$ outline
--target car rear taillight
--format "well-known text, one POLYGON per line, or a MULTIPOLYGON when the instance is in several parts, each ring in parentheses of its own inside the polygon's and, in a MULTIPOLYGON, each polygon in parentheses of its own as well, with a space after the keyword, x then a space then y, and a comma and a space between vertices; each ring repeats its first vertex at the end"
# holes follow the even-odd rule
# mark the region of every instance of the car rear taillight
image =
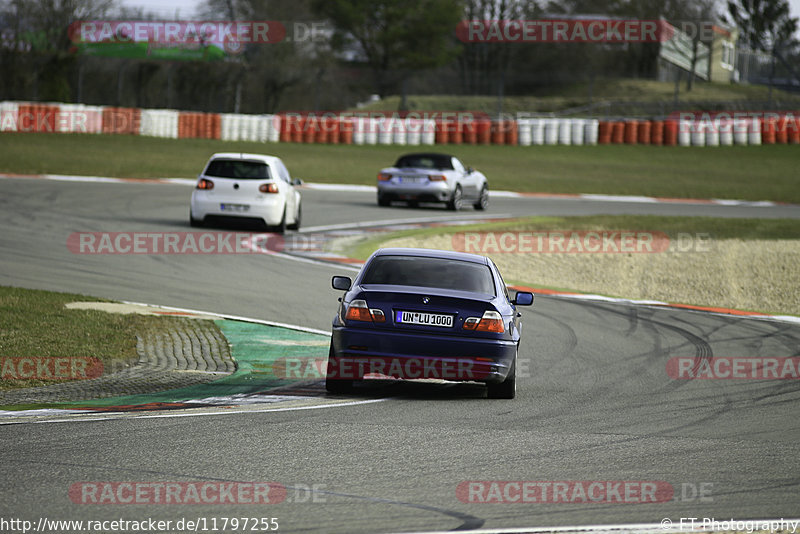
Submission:
POLYGON ((278 193, 278 187, 276 183, 266 183, 259 186, 259 191, 262 193, 266 193, 273 194, 278 193))
POLYGON ((475 317, 470 317, 464 320, 463 328, 467 330, 501 333, 505 332, 502 316, 496 311, 486 311, 481 318, 475 317))
POLYGON ((196 189, 205 190, 210 190, 214 188, 214 184, 215 183, 210 180, 204 178, 202 179, 201 179, 197 182, 196 189))
POLYGON ((379 173, 378 176, 378 181, 390 181, 393 177, 391 174, 387 173, 379 173))
POLYGON ((382 323, 385 322, 385 315, 381 309, 370 309, 365 300, 358 299, 352 301, 349 306, 345 318, 347 320, 382 323))
POLYGON ((444 175, 429 175, 428 177, 429 181, 433 182, 440 181, 446 181, 446 176, 444 175))

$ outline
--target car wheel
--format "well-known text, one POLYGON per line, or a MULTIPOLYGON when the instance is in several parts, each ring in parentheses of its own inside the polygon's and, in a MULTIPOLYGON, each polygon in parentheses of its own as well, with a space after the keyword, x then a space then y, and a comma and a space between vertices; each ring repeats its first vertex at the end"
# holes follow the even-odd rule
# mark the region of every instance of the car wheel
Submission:
POLYGON ((481 190, 480 196, 478 200, 474 205, 475 210, 484 210, 488 207, 489 199, 489 194, 487 185, 484 185, 481 190))
POLYGON ((333 345, 331 344, 329 351, 327 366, 326 379, 325 386, 327 391, 333 393, 347 393, 352 392, 354 381, 352 380, 347 380, 335 377, 335 374, 338 367, 335 354, 333 349, 333 345))
POLYGON ((285 233, 287 227, 286 222, 286 208, 285 206, 283 213, 282 218, 280 222, 275 228, 275 232, 282 234, 285 233))
POLYGON ((286 226, 290 229, 293 230, 299 230, 301 225, 302 215, 302 204, 299 204, 297 214, 295 222, 290 225, 286 226))
POLYGON ((189 220, 191 228, 192 227, 202 227, 204 223, 202 219, 195 219, 190 209, 190 215, 189 220))
POLYGON ((382 207, 385 207, 390 206, 391 202, 386 196, 378 195, 377 200, 378 205, 382 207))
POLYGON ((516 381, 515 377, 517 356, 515 355, 509 374, 503 382, 495 384, 487 384, 487 397, 491 399, 514 399, 516 391, 516 381))
POLYGON ((450 200, 448 203, 448 208, 453 211, 458 211, 462 208, 463 200, 463 194, 462 189, 460 185, 456 185, 456 187, 450 200))

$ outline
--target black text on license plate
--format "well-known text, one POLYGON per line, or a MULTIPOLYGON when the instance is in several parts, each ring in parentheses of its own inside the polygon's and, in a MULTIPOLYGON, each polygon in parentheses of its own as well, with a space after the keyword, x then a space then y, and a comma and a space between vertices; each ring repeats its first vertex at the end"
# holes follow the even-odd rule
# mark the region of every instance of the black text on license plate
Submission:
POLYGON ((396 322, 400 323, 432 326, 445 327, 452 327, 453 323, 453 316, 449 315, 427 313, 421 312, 396 311, 396 322))
POLYGON ((221 211, 234 212, 245 212, 249 211, 250 206, 245 204, 226 204, 224 203, 220 205, 221 211))

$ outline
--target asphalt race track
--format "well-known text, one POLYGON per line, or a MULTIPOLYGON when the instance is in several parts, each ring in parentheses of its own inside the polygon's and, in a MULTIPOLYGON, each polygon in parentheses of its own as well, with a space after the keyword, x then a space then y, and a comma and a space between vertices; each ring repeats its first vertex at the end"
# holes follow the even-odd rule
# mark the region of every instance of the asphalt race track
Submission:
MULTIPOLYGON (((676 522, 682 517, 714 518, 718 520, 796 517, 800 498, 800 380, 671 380, 665 368, 672 357, 800 357, 800 325, 671 309, 537 297, 534 308, 526 310, 518 394, 514 401, 489 401, 480 386, 406 382, 361 390, 352 399, 372 402, 298 411, 215 413, 209 416, 99 418, 93 421, 0 425, 0 518, 83 519, 278 518, 281 532, 364 533, 514 527, 676 522), (289 488, 285 502, 271 505, 78 505, 69 499, 71 485, 89 481, 134 482, 277 482, 289 488), (662 481, 674 487, 673 499, 654 503, 558 502, 463 503, 458 485, 470 481, 662 481)), ((0 182, 0 284, 89 294, 95 296, 219 312, 329 330, 338 295, 329 285, 332 274, 353 274, 344 267, 271 255, 78 255, 66 249, 71 232, 144 232, 187 231, 189 188, 182 185, 78 183, 3 178, 0 182)), ((489 215, 626 213, 752 217, 800 217, 796 206, 761 207, 493 198, 489 215)), ((308 190, 304 193, 304 227, 384 220, 451 216, 440 209, 377 208, 373 194, 308 190)), ((309 388, 324 398, 322 386, 309 388)), ((475 215, 469 209, 456 217, 475 215)))

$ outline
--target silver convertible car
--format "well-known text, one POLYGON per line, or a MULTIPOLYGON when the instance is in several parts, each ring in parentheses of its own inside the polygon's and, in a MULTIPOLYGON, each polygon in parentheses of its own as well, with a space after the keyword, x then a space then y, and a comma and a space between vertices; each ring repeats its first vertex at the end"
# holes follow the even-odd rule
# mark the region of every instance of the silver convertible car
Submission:
POLYGON ((377 190, 377 201, 380 206, 388 206, 395 200, 407 202, 412 207, 421 202, 430 202, 445 203, 449 209, 457 211, 467 204, 472 204, 477 210, 485 210, 489 204, 488 181, 482 173, 470 167, 465 167, 458 158, 450 155, 435 153, 412 153, 400 157, 393 167, 383 169, 378 175, 377 190))

